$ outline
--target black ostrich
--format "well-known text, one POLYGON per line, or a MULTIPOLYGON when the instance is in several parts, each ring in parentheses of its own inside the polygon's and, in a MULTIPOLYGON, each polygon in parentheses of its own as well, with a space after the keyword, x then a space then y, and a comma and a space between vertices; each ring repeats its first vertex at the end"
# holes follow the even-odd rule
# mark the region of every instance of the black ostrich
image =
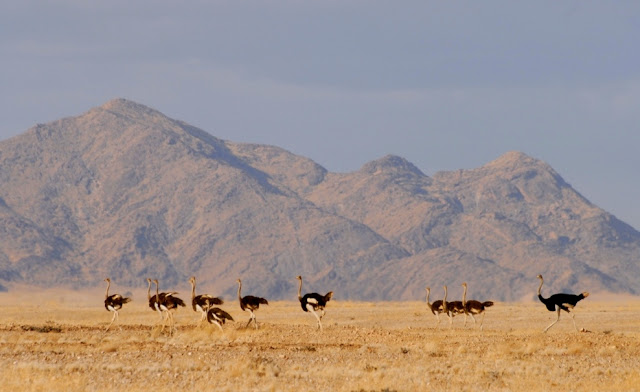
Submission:
POLYGON ((195 295, 196 279, 194 275, 188 280, 192 286, 192 292, 191 296, 192 300, 192 307, 194 311, 201 313, 200 323, 206 319, 207 319, 207 312, 211 305, 221 305, 225 302, 221 299, 208 294, 195 295))
POLYGON ((123 296, 119 294, 115 294, 109 295, 109 290, 111 282, 110 277, 103 280, 106 281, 107 285, 104 303, 106 310, 113 312, 113 316, 110 323, 107 327, 105 331, 109 330, 109 329, 116 319, 117 320, 119 317, 118 312, 122 307, 125 303, 131 302, 131 298, 123 296))
POLYGON ((546 305, 547 310, 552 311, 556 311, 557 315, 557 319, 544 329, 543 332, 545 332, 558 322, 560 317, 560 311, 563 310, 570 314, 573 322, 574 328, 579 331, 575 323, 575 316, 571 311, 577 304, 581 300, 589 296, 589 292, 584 292, 578 295, 561 293, 554 294, 547 298, 544 298, 541 294, 541 289, 544 282, 542 275, 537 275, 537 278, 540 279, 540 285, 537 292, 539 300, 546 305))
POLYGON ((151 310, 158 313, 160 317, 161 323, 164 319, 164 316, 158 305, 158 299, 157 295, 155 295, 151 296, 151 291, 152 279, 148 278, 147 277, 148 287, 148 304, 151 310))
POLYGON ((494 301, 486 301, 482 302, 475 300, 466 300, 467 287, 467 283, 465 281, 462 285, 464 289, 462 302, 465 315, 465 320, 464 324, 466 327, 466 316, 470 315, 474 322, 474 326, 476 324, 476 320, 474 315, 482 314, 482 317, 480 325, 480 329, 483 330, 483 322, 485 313, 485 309, 494 305, 494 301))
POLYGON ((432 303, 429 303, 430 291, 430 287, 426 287, 427 294, 426 296, 426 300, 428 308, 436 317, 437 319, 436 329, 439 325, 440 321, 439 314, 443 313, 444 312, 443 305, 443 301, 441 300, 437 300, 432 303))
MULTIPOLYGON (((166 313, 165 319, 169 322, 170 334, 172 334, 175 329, 175 325, 173 316, 172 311, 176 310, 179 306, 183 307, 187 306, 186 305, 183 300, 175 296, 178 292, 167 292, 159 293, 159 287, 158 280, 154 279, 153 281, 156 285, 156 307, 162 312, 166 313)), ((164 325, 163 323, 162 330, 164 330, 164 325)))
POLYGON ((223 331, 222 324, 225 324, 226 320, 234 321, 231 315, 225 311, 217 307, 212 308, 208 308, 207 313, 206 311, 207 320, 209 323, 217 325, 220 330, 223 331))
POLYGON ((248 322, 245 327, 246 329, 253 320, 254 326, 257 330, 258 326, 254 312, 259 309, 260 304, 268 305, 268 301, 264 298, 249 295, 242 297, 241 293, 241 289, 242 285, 241 279, 237 279, 238 287, 238 298, 241 308, 244 312, 246 310, 250 312, 250 318, 248 322))
POLYGON ((318 328, 322 330, 321 318, 325 315, 325 307, 328 301, 332 298, 333 292, 331 291, 324 295, 324 296, 317 293, 308 293, 303 296, 301 295, 302 283, 302 276, 297 276, 299 283, 298 298, 300 302, 302 309, 306 312, 311 312, 316 317, 318 328), (320 315, 317 314, 316 311, 321 311, 320 315))

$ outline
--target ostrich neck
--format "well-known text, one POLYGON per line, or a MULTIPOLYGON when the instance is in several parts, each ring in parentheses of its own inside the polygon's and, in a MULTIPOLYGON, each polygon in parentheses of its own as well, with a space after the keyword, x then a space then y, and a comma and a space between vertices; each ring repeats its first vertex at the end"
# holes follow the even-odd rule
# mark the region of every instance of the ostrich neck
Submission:
POLYGON ((242 299, 241 294, 241 282, 238 282, 238 299, 240 300, 242 299))
POLYGON ((537 291, 538 296, 541 296, 541 288, 543 284, 543 279, 540 279, 540 284, 537 291))
POLYGON ((191 282, 192 288, 192 300, 195 299, 195 281, 193 282, 191 282))
POLYGON ((427 289, 426 300, 428 306, 430 306, 431 305, 429 301, 430 297, 430 289, 427 289))
POLYGON ((445 292, 443 300, 443 307, 444 313, 448 313, 448 308, 446 298, 447 300, 447 286, 444 286, 444 290, 445 292))
POLYGON ((105 296, 105 299, 109 297, 108 296, 110 285, 110 281, 107 281, 108 284, 107 285, 105 296))
POLYGON ((147 291, 148 297, 149 302, 151 299, 150 288, 151 290, 151 282, 152 281, 148 280, 148 293, 147 291))
POLYGON ((299 284, 298 295, 298 299, 301 300, 302 298, 301 293, 302 283, 302 279, 299 279, 299 284))
POLYGON ((462 301, 463 307, 466 303, 466 298, 467 290, 467 286, 465 285, 464 287, 462 301))

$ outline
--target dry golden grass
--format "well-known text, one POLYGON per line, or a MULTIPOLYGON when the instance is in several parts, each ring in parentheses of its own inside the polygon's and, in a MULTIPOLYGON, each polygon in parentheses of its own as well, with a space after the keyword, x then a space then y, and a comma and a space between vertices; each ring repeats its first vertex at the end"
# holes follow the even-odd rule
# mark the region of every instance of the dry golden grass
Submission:
POLYGON ((427 312, 424 302, 400 302, 366 303, 334 301, 329 303, 322 333, 316 330, 314 317, 301 311, 298 302, 274 302, 257 311, 260 330, 243 328, 250 315, 241 312, 236 301, 231 300, 223 306, 237 321, 226 325, 223 334, 213 325, 196 326, 199 316, 189 308, 180 309, 175 315, 178 331, 171 337, 156 326, 158 318, 139 297, 120 312, 120 322, 104 333, 112 315, 102 308, 102 298, 97 293, 45 292, 35 296, 12 292, 0 294, 3 305, 0 321, 0 384, 3 390, 42 391, 173 390, 274 391, 391 391, 448 390, 597 390, 634 391, 640 383, 640 300, 629 299, 622 303, 598 302, 596 294, 580 303, 576 310, 577 325, 589 331, 577 333, 566 314, 546 335, 541 332, 555 317, 539 303, 498 303, 487 311, 484 331, 474 328, 471 321, 463 328, 463 317, 456 317, 450 329, 446 317, 436 330, 434 316, 427 312))

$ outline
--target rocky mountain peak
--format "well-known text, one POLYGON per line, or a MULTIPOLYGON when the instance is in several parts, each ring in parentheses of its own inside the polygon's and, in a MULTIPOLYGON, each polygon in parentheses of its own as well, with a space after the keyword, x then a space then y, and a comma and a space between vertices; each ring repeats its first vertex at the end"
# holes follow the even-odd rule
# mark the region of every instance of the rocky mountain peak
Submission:
POLYGON ((123 98, 116 98, 107 102, 96 109, 110 111, 115 113, 124 114, 140 113, 144 113, 148 115, 158 115, 165 116, 157 111, 149 107, 139 103, 123 98))
POLYGON ((374 175, 380 173, 394 174, 409 173, 421 176, 426 176, 423 172, 413 164, 404 158, 394 155, 387 155, 379 159, 369 162, 362 166, 360 172, 374 175))
POLYGON ((534 168, 543 168, 547 169, 550 168, 547 164, 522 152, 516 151, 510 151, 493 160, 482 166, 480 169, 495 171, 512 172, 522 170, 528 170, 534 168))

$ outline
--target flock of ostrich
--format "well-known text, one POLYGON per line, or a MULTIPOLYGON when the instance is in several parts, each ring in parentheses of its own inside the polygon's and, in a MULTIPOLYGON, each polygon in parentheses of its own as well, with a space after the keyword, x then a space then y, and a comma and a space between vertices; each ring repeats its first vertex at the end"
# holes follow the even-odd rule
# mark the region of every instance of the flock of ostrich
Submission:
MULTIPOLYGON (((161 332, 167 326, 171 335, 175 330, 175 324, 172 313, 179 307, 186 307, 185 302, 177 296, 178 292, 159 292, 158 280, 147 278, 148 285, 147 296, 150 309, 159 313, 162 326, 161 332), (151 284, 155 283, 156 295, 151 295, 151 284)), ((209 323, 216 325, 221 330, 227 320, 234 321, 231 315, 222 309, 213 305, 221 305, 225 302, 221 298, 206 294, 196 295, 196 280, 193 276, 188 280, 192 287, 191 297, 193 310, 201 314, 200 323, 206 319, 209 323)), ((332 290, 324 295, 316 293, 308 293, 302 296, 302 276, 296 276, 299 281, 298 298, 303 311, 312 313, 316 317, 318 329, 323 330, 321 320, 325 313, 325 307, 327 303, 333 296, 332 290)), ((261 305, 268 305, 267 299, 251 295, 242 296, 242 284, 241 279, 237 279, 238 289, 238 299, 241 310, 250 312, 250 317, 245 328, 253 322, 257 330, 258 326, 255 313, 261 305)), ((104 303, 106 310, 113 312, 113 316, 106 330, 108 330, 119 317, 118 312, 126 303, 131 302, 131 298, 116 294, 108 295, 111 283, 110 278, 106 278, 107 286, 104 303)))
MULTIPOLYGON (((450 327, 454 316, 464 314, 464 323, 466 327, 467 315, 471 317, 475 326, 476 322, 475 315, 483 315, 479 326, 482 331, 485 310, 495 304, 491 301, 466 300, 467 283, 462 283, 463 291, 462 301, 447 301, 448 289, 444 286, 444 299, 430 302, 430 287, 426 287, 426 301, 428 309, 436 316, 438 326, 440 322, 440 314, 448 315, 450 327)), ((186 307, 185 302, 177 296, 178 292, 159 292, 158 280, 147 278, 148 286, 147 294, 149 307, 153 312, 158 312, 162 326, 161 332, 168 326, 170 335, 176 330, 172 312, 181 307, 186 307), (156 293, 152 297, 151 290, 152 283, 155 284, 156 293)), ((188 280, 192 287, 191 295, 193 311, 201 313, 200 324, 205 320, 223 330, 222 326, 228 321, 234 321, 231 315, 222 309, 215 306, 224 304, 223 299, 207 294, 196 295, 196 280, 194 276, 188 280)), ((545 306, 548 311, 556 312, 557 318, 542 331, 546 332, 559 321, 561 311, 565 311, 571 316, 574 327, 578 331, 575 321, 575 316, 571 311, 579 301, 587 297, 589 293, 574 294, 558 293, 546 298, 542 296, 541 291, 544 281, 542 275, 536 275, 540 282, 537 292, 538 298, 545 306)), ((325 313, 325 307, 333 295, 332 290, 324 295, 316 293, 308 293, 302 296, 302 276, 296 276, 299 281, 298 298, 303 311, 312 313, 316 318, 318 330, 323 330, 321 321, 325 313)), ((250 312, 250 317, 245 327, 246 329, 253 322, 254 328, 258 328, 255 312, 259 309, 260 305, 268 305, 267 299, 251 295, 242 296, 242 281, 237 278, 238 290, 238 299, 241 310, 250 312)), ((107 285, 104 303, 106 310, 113 313, 111 321, 106 328, 107 332, 119 317, 118 312, 125 304, 131 302, 131 298, 116 294, 109 295, 111 282, 110 278, 106 278, 107 285)))

